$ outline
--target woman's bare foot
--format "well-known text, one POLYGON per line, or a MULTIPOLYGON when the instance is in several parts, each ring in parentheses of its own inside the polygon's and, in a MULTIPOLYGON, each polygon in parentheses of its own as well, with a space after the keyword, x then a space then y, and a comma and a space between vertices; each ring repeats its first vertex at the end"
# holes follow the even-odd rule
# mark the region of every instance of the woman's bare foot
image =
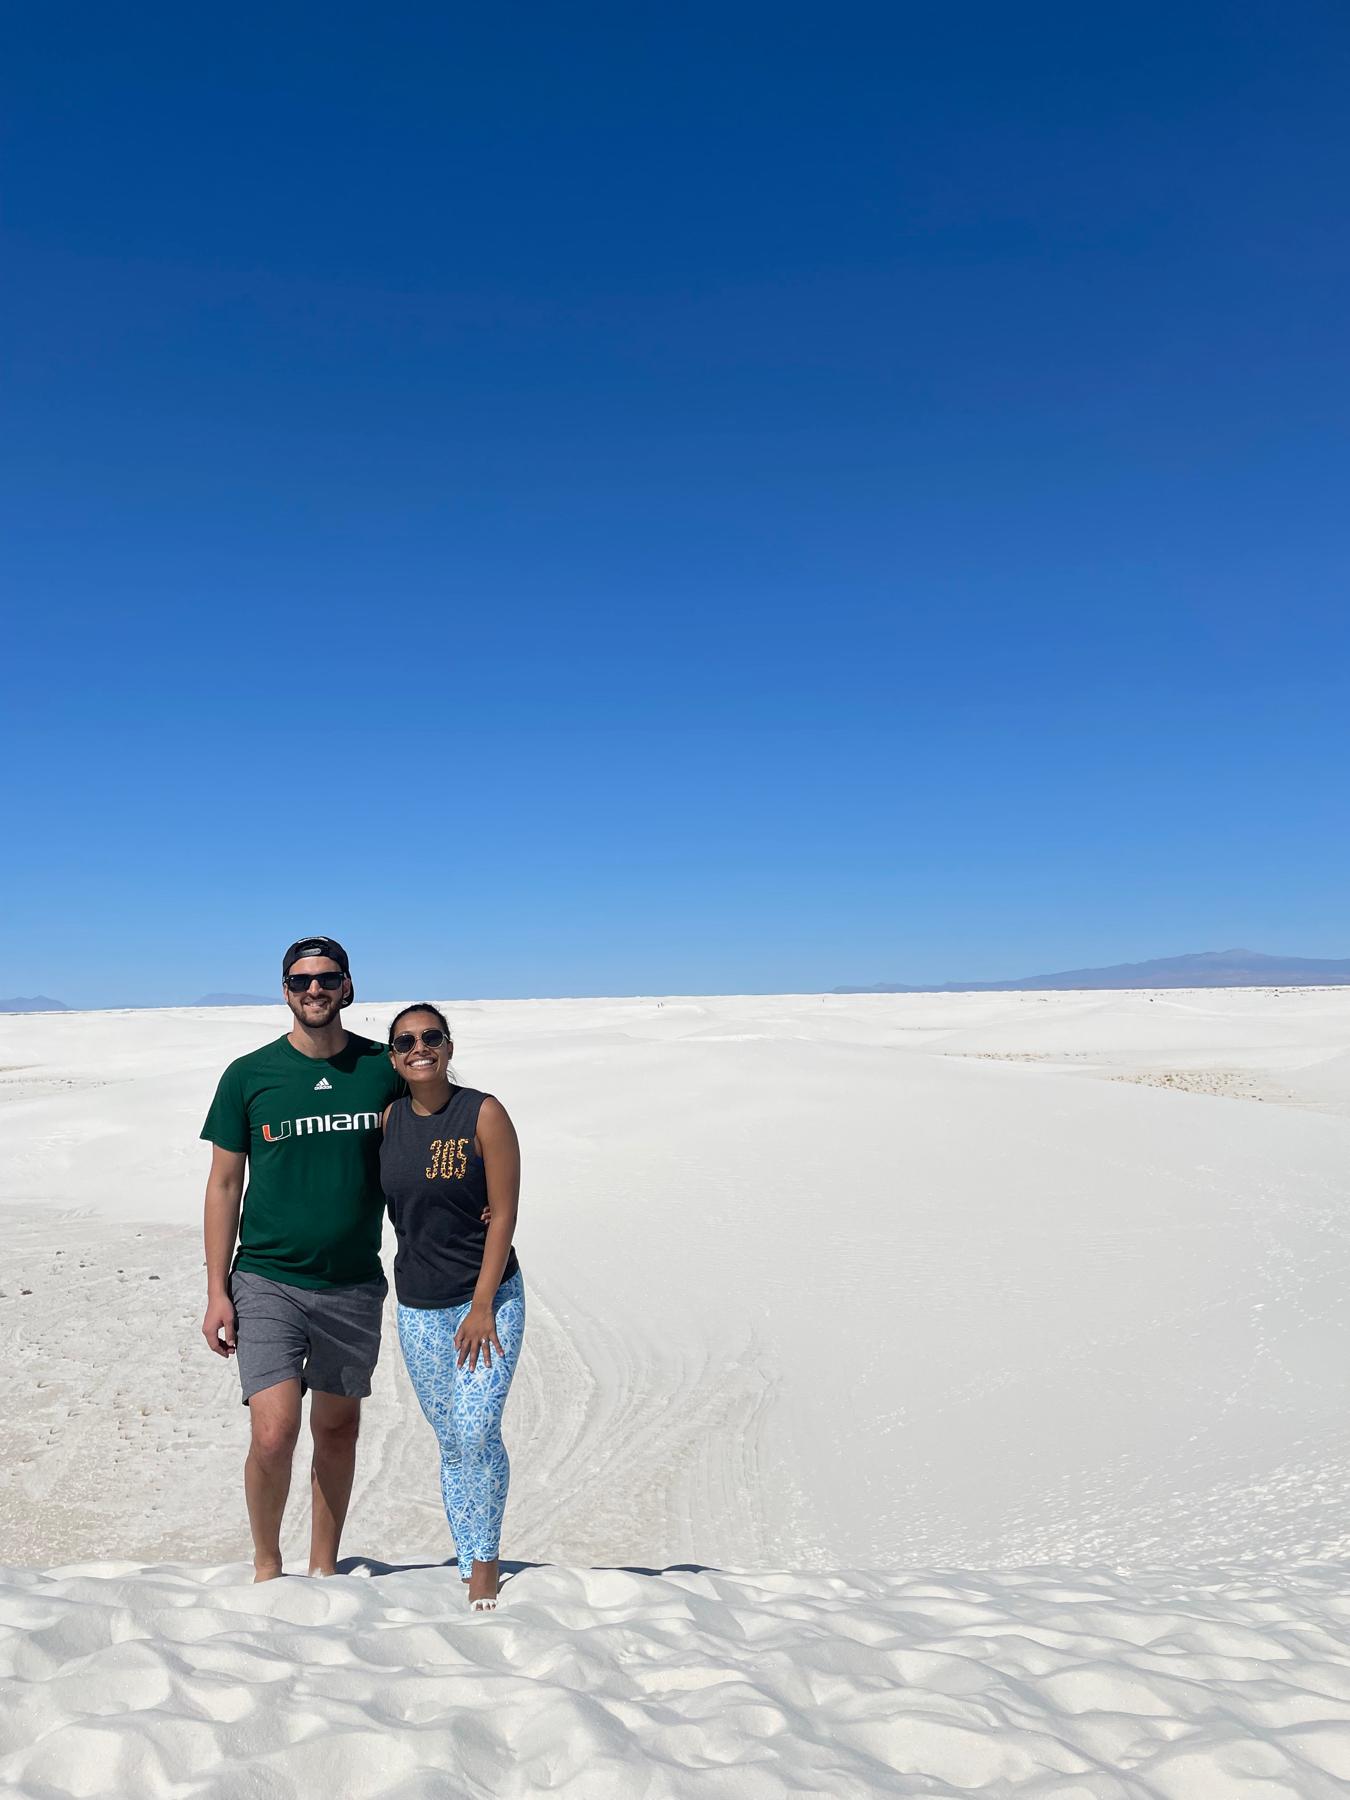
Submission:
POLYGON ((495 1610, 497 1606, 499 1583, 499 1565, 496 1559, 486 1562, 474 1560, 468 1586, 468 1598, 471 1611, 485 1612, 495 1610))
POLYGON ((256 1558, 254 1580, 255 1584, 275 1579, 282 1577, 284 1572, 281 1560, 279 1556, 275 1558, 256 1558))
POLYGON ((324 1578, 336 1576, 337 1571, 335 1566, 320 1566, 316 1565, 309 1568, 308 1575, 314 1578, 324 1578))

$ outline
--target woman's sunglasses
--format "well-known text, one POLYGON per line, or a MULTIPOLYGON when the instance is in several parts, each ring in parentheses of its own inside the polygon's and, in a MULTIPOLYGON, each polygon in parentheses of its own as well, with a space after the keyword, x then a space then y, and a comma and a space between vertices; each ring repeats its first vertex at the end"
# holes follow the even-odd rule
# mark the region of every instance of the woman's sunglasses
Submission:
POLYGON ((327 971, 316 974, 289 974, 284 977, 286 988, 293 994, 306 993, 311 985, 316 980, 324 991, 333 992, 341 988, 346 977, 339 971, 327 971))
POLYGON ((399 1033, 391 1039, 391 1049, 402 1055, 406 1055, 420 1042, 423 1047, 430 1050, 439 1049, 447 1040, 446 1033, 438 1028, 432 1028, 420 1033, 406 1032, 399 1033))

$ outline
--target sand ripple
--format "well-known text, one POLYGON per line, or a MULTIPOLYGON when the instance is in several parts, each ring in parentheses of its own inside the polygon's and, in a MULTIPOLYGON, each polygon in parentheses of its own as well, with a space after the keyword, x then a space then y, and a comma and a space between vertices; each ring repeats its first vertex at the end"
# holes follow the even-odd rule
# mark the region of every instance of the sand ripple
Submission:
POLYGON ((1135 1575, 1042 1569, 995 1575, 784 1575, 524 1568, 510 1583, 496 1617, 469 1617, 453 1567, 365 1570, 330 1581, 245 1585, 241 1569, 100 1564, 53 1571, 0 1570, 0 1672, 8 1699, 0 1726, 0 1789, 29 1797, 377 1797, 387 1800, 570 1793, 578 1799, 814 1795, 1055 1796, 1059 1800, 1340 1800, 1350 1776, 1350 1609, 1343 1566, 1135 1575))

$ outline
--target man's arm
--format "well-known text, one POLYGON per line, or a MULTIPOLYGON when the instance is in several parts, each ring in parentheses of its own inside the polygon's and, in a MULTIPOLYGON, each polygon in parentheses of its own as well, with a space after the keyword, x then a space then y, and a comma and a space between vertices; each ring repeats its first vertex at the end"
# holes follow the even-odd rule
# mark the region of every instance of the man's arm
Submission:
POLYGON ((213 1144, 212 1163, 206 1189, 204 1216, 204 1234, 208 1287, 208 1303, 201 1330, 211 1350, 227 1358, 235 1348, 235 1313, 229 1294, 229 1272, 237 1237, 248 1152, 234 1152, 213 1144))

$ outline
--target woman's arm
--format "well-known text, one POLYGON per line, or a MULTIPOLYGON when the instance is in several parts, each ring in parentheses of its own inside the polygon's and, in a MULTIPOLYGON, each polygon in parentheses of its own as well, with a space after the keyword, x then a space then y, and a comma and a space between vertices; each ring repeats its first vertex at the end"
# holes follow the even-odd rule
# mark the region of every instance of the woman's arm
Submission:
POLYGON ((485 1170, 490 1218, 480 1271, 469 1313, 456 1336, 461 1366, 467 1359, 474 1369, 480 1351, 490 1367, 492 1344, 503 1354, 494 1329, 493 1302, 509 1256, 518 1212, 520 1177, 520 1153, 517 1135, 508 1113, 494 1097, 486 1097, 479 1112, 477 1133, 485 1170))

